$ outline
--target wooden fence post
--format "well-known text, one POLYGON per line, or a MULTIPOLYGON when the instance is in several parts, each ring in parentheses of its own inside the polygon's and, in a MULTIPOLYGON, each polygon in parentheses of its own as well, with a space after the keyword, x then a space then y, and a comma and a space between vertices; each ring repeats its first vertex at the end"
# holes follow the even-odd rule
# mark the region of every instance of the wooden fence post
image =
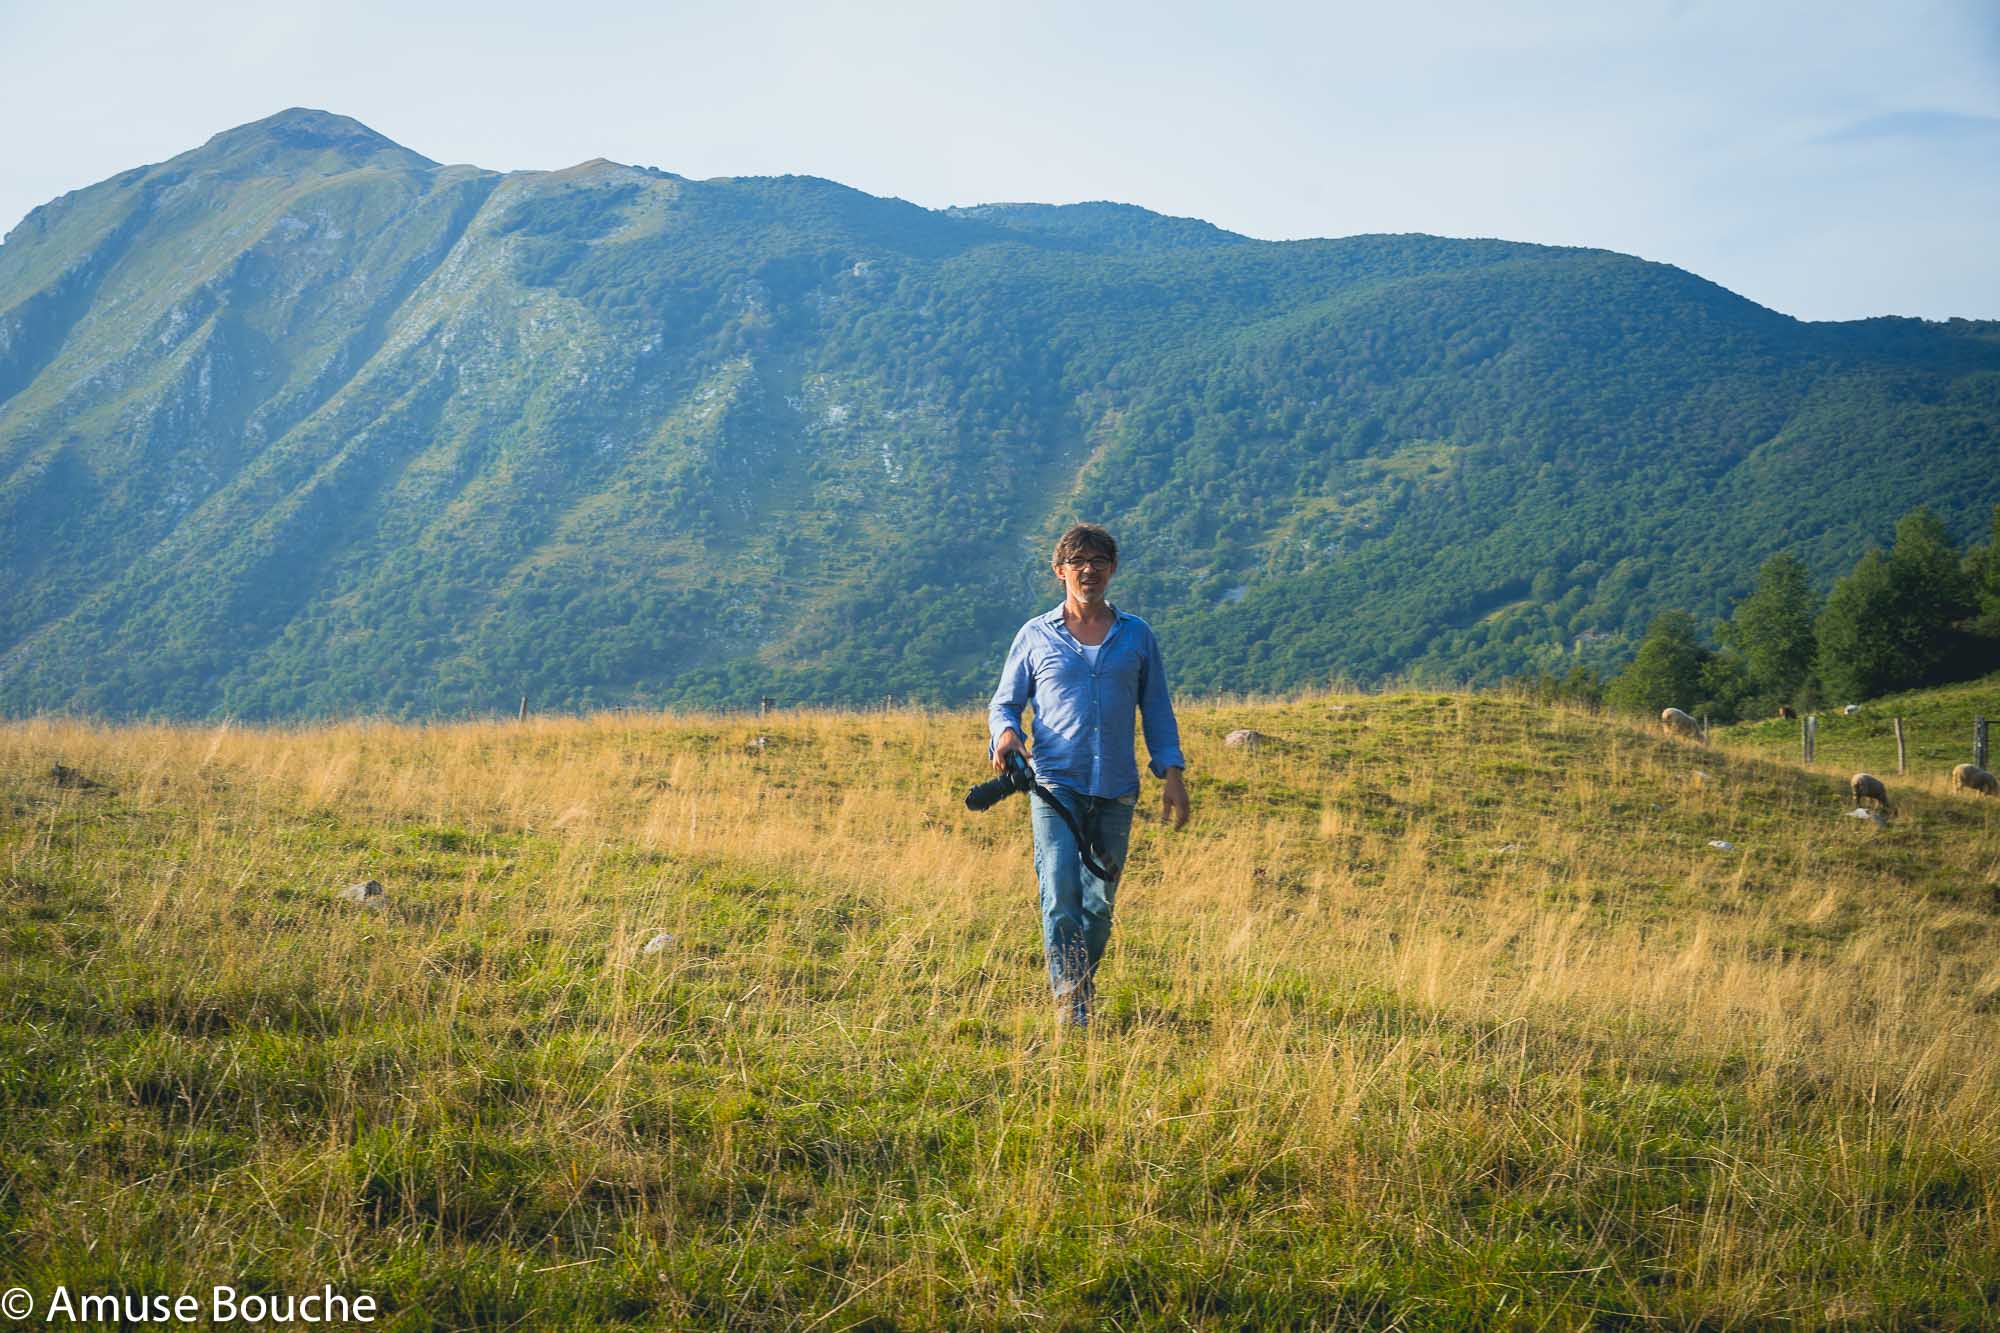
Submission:
POLYGON ((1817 716, 1809 713, 1802 721, 1802 762, 1807 765, 1813 764, 1817 716))
POLYGON ((1902 776, 1906 771, 1906 743, 1903 720, 1898 716, 1894 721, 1894 731, 1897 748, 1897 773, 1902 776))
POLYGON ((1988 724, 1986 718, 1976 717, 1974 723, 1974 762, 1978 767, 1991 771, 1988 761, 1988 724))
POLYGON ((759 702, 759 716, 763 717, 768 715, 775 705, 775 699, 770 696, 761 696, 759 702))
POLYGON ((527 696, 524 694, 521 698, 518 717, 520 721, 525 722, 527 715, 527 696))

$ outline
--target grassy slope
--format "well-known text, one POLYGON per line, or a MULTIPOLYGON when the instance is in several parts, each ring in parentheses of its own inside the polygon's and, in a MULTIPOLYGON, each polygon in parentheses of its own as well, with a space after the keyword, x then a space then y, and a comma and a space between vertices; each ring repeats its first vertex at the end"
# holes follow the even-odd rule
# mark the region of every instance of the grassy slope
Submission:
MULTIPOLYGON (((1952 766, 1973 760, 1974 718, 1989 720, 1989 747, 2000 753, 2000 673, 1975 681, 1877 698, 1850 716, 1829 708, 1818 715, 1814 768, 1844 776, 1863 769, 1891 781, 1897 779, 1894 721, 1900 717, 1904 723, 1907 771, 1898 786, 1946 792, 1952 766)), ((1722 735, 1728 744, 1745 746, 1783 761, 1797 761, 1801 754, 1801 721, 1774 720, 1736 725, 1722 735)))
POLYGON ((1919 790, 1885 829, 1846 818, 1840 783, 1738 750, 1710 751, 1502 697, 1410 694, 1189 709, 1197 821, 1182 834, 1139 828, 1092 1035, 1058 1040, 1046 1010, 1021 805, 974 817, 958 801, 983 749, 975 716, 937 713, 798 714, 758 721, 624 716, 419 729, 381 725, 266 732, 17 724, 1 729, 0 1285, 180 1292, 215 1282, 301 1292, 328 1280, 382 1297, 400 1328, 639 1322, 747 1327, 1342 1325, 1565 1327, 1629 1317, 1719 1328, 1771 1322, 1988 1326, 2000 1315, 1999 806, 1919 790), (374 911, 336 901, 339 886, 372 875, 389 889, 374 911), (108 782, 110 792, 57 789, 57 760, 108 782), (1220 744, 1243 725, 1284 739, 1255 755, 1220 744))

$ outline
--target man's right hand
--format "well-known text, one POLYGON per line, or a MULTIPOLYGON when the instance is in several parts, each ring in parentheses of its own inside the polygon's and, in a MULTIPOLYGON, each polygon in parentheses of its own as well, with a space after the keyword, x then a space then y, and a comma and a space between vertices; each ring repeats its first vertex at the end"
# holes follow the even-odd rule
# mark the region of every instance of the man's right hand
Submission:
POLYGON ((1025 744, 1018 732, 1008 729, 1000 738, 993 748, 991 763, 996 772, 1004 772, 1006 757, 1011 752, 1022 752, 1025 757, 1026 749, 1025 744))

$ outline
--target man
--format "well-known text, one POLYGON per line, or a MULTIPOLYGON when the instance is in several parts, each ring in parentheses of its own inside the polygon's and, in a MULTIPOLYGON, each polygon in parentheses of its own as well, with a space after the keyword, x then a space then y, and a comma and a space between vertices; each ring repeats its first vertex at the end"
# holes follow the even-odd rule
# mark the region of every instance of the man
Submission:
POLYGON ((1060 606, 1027 622, 1015 636, 989 709, 990 759, 1001 770, 1010 752, 1024 752, 1022 709, 1030 700, 1034 706, 1032 765, 1038 779, 1069 813, 1108 880, 1088 869, 1072 828, 1039 794, 1031 796, 1034 845, 1048 969, 1061 1023, 1088 1025, 1096 969, 1109 936, 1118 873, 1125 857, 1140 784, 1134 756, 1134 715, 1141 714, 1152 772, 1164 781, 1162 817, 1178 829, 1187 823, 1190 807, 1183 779, 1184 764, 1161 651, 1147 622, 1112 607, 1106 596, 1117 567, 1117 545, 1110 533, 1098 525, 1078 524, 1062 534, 1051 565, 1066 594, 1060 606))

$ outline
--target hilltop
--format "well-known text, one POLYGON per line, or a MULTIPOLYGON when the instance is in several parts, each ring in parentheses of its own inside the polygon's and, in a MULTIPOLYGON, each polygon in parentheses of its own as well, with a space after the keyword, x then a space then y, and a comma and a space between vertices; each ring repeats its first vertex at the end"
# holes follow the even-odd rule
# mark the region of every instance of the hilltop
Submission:
POLYGON ((1196 820, 1182 833, 1139 826, 1091 1036, 1058 1042, 1046 1005, 1021 805, 974 816, 960 803, 984 756, 979 717, 922 710, 668 717, 639 713, 448 726, 106 727, 51 721, 1 725, 0 1219, 9 1276, 38 1290, 185 1290, 232 1275, 245 1290, 370 1292, 408 1326, 1482 1326, 1992 1326, 2000 1266, 1991 1226, 2000 1174, 2000 805, 1914 789, 1886 828, 1851 819, 1840 777, 1505 696, 1408 692, 1185 707, 1196 820), (1243 726, 1274 738, 1254 753, 1221 743, 1243 726), (338 891, 371 878, 386 890, 367 907, 338 891))
POLYGON ((296 108, 50 202, 0 243, 0 709, 182 717, 442 716, 536 707, 974 699, 1019 620, 1053 599, 1042 554, 1070 518, 1105 520, 1128 542, 1117 596, 1160 628, 1182 688, 1260 692, 1402 674, 1472 680, 1621 661, 1662 606, 1720 615, 1771 551, 1793 549, 1825 580, 1888 534, 1882 496, 1930 504, 1967 538, 1999 501, 2000 325, 1887 319, 1804 325, 1678 269, 1600 250, 1404 235, 1271 243, 1124 204, 994 204, 934 211, 805 176, 707 179, 596 159, 562 170, 503 173, 434 161, 342 116, 296 108))

